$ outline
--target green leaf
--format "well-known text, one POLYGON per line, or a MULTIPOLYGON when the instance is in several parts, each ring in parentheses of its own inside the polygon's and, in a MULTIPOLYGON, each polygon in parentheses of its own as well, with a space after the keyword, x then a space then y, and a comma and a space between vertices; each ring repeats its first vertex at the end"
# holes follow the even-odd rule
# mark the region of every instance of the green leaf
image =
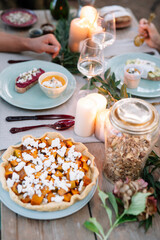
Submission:
POLYGON ((116 215, 117 218, 118 216, 118 206, 116 200, 116 199, 113 193, 109 192, 108 195, 108 196, 110 203, 111 203, 116 215))
POLYGON ((89 220, 84 223, 84 226, 89 230, 96 233, 100 233, 103 237, 104 235, 104 233, 103 228, 100 223, 95 219, 97 218, 89 218, 89 220))
POLYGON ((121 88, 120 93, 121 98, 128 98, 127 88, 126 84, 123 84, 121 88))
POLYGON ((102 191, 98 188, 99 193, 98 194, 104 206, 106 205, 106 199, 108 199, 108 194, 106 194, 106 193, 102 191))
POLYGON ((86 84, 82 86, 80 90, 84 90, 88 89, 88 83, 86 83, 86 84))
POLYGON ((112 226, 112 211, 106 204, 104 207, 108 215, 110 226, 112 226))
POLYGON ((110 224, 111 226, 112 224, 112 212, 110 208, 106 205, 106 199, 108 199, 108 194, 105 193, 99 189, 98 188, 99 193, 98 194, 103 204, 103 206, 105 209, 108 215, 109 220, 110 224))
POLYGON ((120 217, 117 223, 117 225, 124 223, 129 222, 137 221, 137 217, 136 217, 132 215, 124 215, 121 219, 120 217))
POLYGON ((153 217, 151 216, 149 216, 149 218, 145 220, 141 221, 140 220, 139 227, 144 226, 145 230, 146 233, 151 226, 152 228, 152 223, 153 217))
POLYGON ((111 68, 109 68, 109 70, 108 68, 104 74, 104 78, 107 79, 109 76, 111 72, 111 68))
POLYGON ((146 198, 150 195, 152 194, 150 193, 143 193, 139 192, 137 193, 132 197, 131 202, 131 203, 128 209, 125 210, 125 214, 129 214, 137 216, 138 215, 144 211, 146 206, 146 198))
POLYGON ((84 226, 89 230, 96 233, 99 233, 99 231, 97 227, 96 227, 94 223, 93 225, 93 223, 89 221, 85 221, 84 226))

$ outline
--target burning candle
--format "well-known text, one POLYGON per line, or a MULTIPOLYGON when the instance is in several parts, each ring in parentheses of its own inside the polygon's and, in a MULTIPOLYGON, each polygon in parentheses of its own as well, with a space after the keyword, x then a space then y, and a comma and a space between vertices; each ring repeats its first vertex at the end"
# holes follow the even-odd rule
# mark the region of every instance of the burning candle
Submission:
POLYGON ((88 22, 85 18, 81 19, 80 18, 76 18, 71 21, 69 37, 69 47, 71 51, 75 52, 79 52, 79 50, 80 42, 84 40, 88 37, 88 22))
POLYGON ((75 123, 74 130, 76 134, 82 137, 86 137, 91 136, 94 132, 95 124, 95 120, 97 112, 97 108, 94 101, 90 99, 85 97, 86 98, 81 98, 77 103, 76 114, 75 119, 75 123))
POLYGON ((81 19, 85 18, 89 23, 90 26, 93 25, 96 20, 98 13, 96 9, 94 7, 90 6, 84 6, 81 11, 80 17, 81 19))
POLYGON ((105 142, 105 135, 104 128, 105 124, 104 126, 105 120, 106 122, 110 111, 110 109, 106 109, 104 110, 103 110, 97 114, 95 124, 95 134, 96 138, 102 141, 103 142, 105 142))

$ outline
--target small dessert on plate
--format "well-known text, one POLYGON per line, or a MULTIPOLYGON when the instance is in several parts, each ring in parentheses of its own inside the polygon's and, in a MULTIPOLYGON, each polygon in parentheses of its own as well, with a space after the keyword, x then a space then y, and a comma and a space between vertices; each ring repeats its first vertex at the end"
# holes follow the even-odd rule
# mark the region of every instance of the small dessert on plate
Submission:
POLYGON ((156 63, 151 61, 146 60, 137 58, 138 59, 129 59, 126 61, 126 65, 131 64, 133 65, 134 64, 138 66, 142 69, 142 76, 140 76, 144 79, 146 79, 154 81, 160 81, 160 69, 157 65, 156 67, 156 63))
POLYGON ((23 93, 33 86, 38 82, 38 78, 41 77, 39 76, 45 72, 43 69, 40 68, 36 69, 38 68, 34 68, 26 72, 20 73, 20 74, 17 78, 15 84, 15 90, 20 93, 23 93))
POLYGON ((65 139, 62 135, 52 132, 48 132, 39 138, 35 138, 29 135, 22 138, 22 143, 14 146, 11 146, 7 149, 2 158, 3 162, 0 166, 0 178, 3 188, 8 191, 11 198, 15 202, 25 208, 40 211, 55 211, 67 208, 76 202, 85 198, 92 189, 92 188, 96 183, 98 176, 98 171, 94 162, 94 156, 89 153, 87 148, 81 143, 74 142, 73 139, 65 139))
POLYGON ((142 71, 140 67, 133 64, 134 65, 130 64, 126 66, 125 65, 124 72, 124 82, 127 86, 129 88, 137 88, 139 84, 141 77, 142 71))
POLYGON ((43 74, 39 77, 38 83, 39 82, 40 87, 45 94, 49 97, 51 98, 55 98, 59 96, 66 88, 68 83, 68 78, 63 74, 59 72, 47 72, 43 74))

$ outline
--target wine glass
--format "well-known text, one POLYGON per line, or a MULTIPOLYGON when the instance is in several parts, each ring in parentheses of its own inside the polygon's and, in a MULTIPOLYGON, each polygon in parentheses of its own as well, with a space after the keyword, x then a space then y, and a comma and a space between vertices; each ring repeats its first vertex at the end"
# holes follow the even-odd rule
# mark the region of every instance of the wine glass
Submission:
POLYGON ((111 12, 101 16, 98 15, 98 16, 95 22, 94 30, 92 33, 92 38, 95 43, 99 44, 100 48, 103 49, 108 46, 112 45, 114 42, 116 38, 116 34, 115 19, 114 13, 111 12))
MULTIPOLYGON (((95 43, 99 44, 100 48, 104 51, 105 48, 113 44, 116 38, 116 31, 115 18, 114 13, 111 12, 106 14, 102 16, 100 16, 98 15, 97 19, 94 24, 94 29, 92 33, 92 39, 95 43)), ((107 59, 105 58, 104 65, 105 70, 107 67, 107 59)))
POLYGON ((87 77, 88 81, 87 87, 86 88, 85 95, 88 95, 86 94, 90 93, 90 79, 95 76, 98 75, 100 75, 103 71, 103 60, 104 60, 103 56, 103 52, 100 47, 98 43, 93 42, 91 38, 89 38, 84 41, 82 46, 80 55, 79 60, 77 65, 78 69, 81 73, 87 77))

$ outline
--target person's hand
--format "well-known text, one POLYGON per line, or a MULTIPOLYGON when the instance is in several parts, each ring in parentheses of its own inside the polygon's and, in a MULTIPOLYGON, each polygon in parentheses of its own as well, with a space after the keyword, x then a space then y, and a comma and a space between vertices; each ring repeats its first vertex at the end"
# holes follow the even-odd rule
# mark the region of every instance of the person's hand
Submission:
POLYGON ((29 48, 30 50, 35 52, 40 53, 46 52, 47 53, 52 54, 52 57, 55 58, 58 54, 60 50, 61 46, 59 42, 57 40, 53 34, 48 34, 40 37, 34 38, 33 38, 29 40, 29 48))
POLYGON ((140 35, 144 36, 145 37, 145 41, 150 47, 155 48, 159 50, 160 50, 160 35, 158 31, 153 23, 148 24, 148 20, 143 18, 143 19, 140 20, 139 25, 139 31, 140 35))

